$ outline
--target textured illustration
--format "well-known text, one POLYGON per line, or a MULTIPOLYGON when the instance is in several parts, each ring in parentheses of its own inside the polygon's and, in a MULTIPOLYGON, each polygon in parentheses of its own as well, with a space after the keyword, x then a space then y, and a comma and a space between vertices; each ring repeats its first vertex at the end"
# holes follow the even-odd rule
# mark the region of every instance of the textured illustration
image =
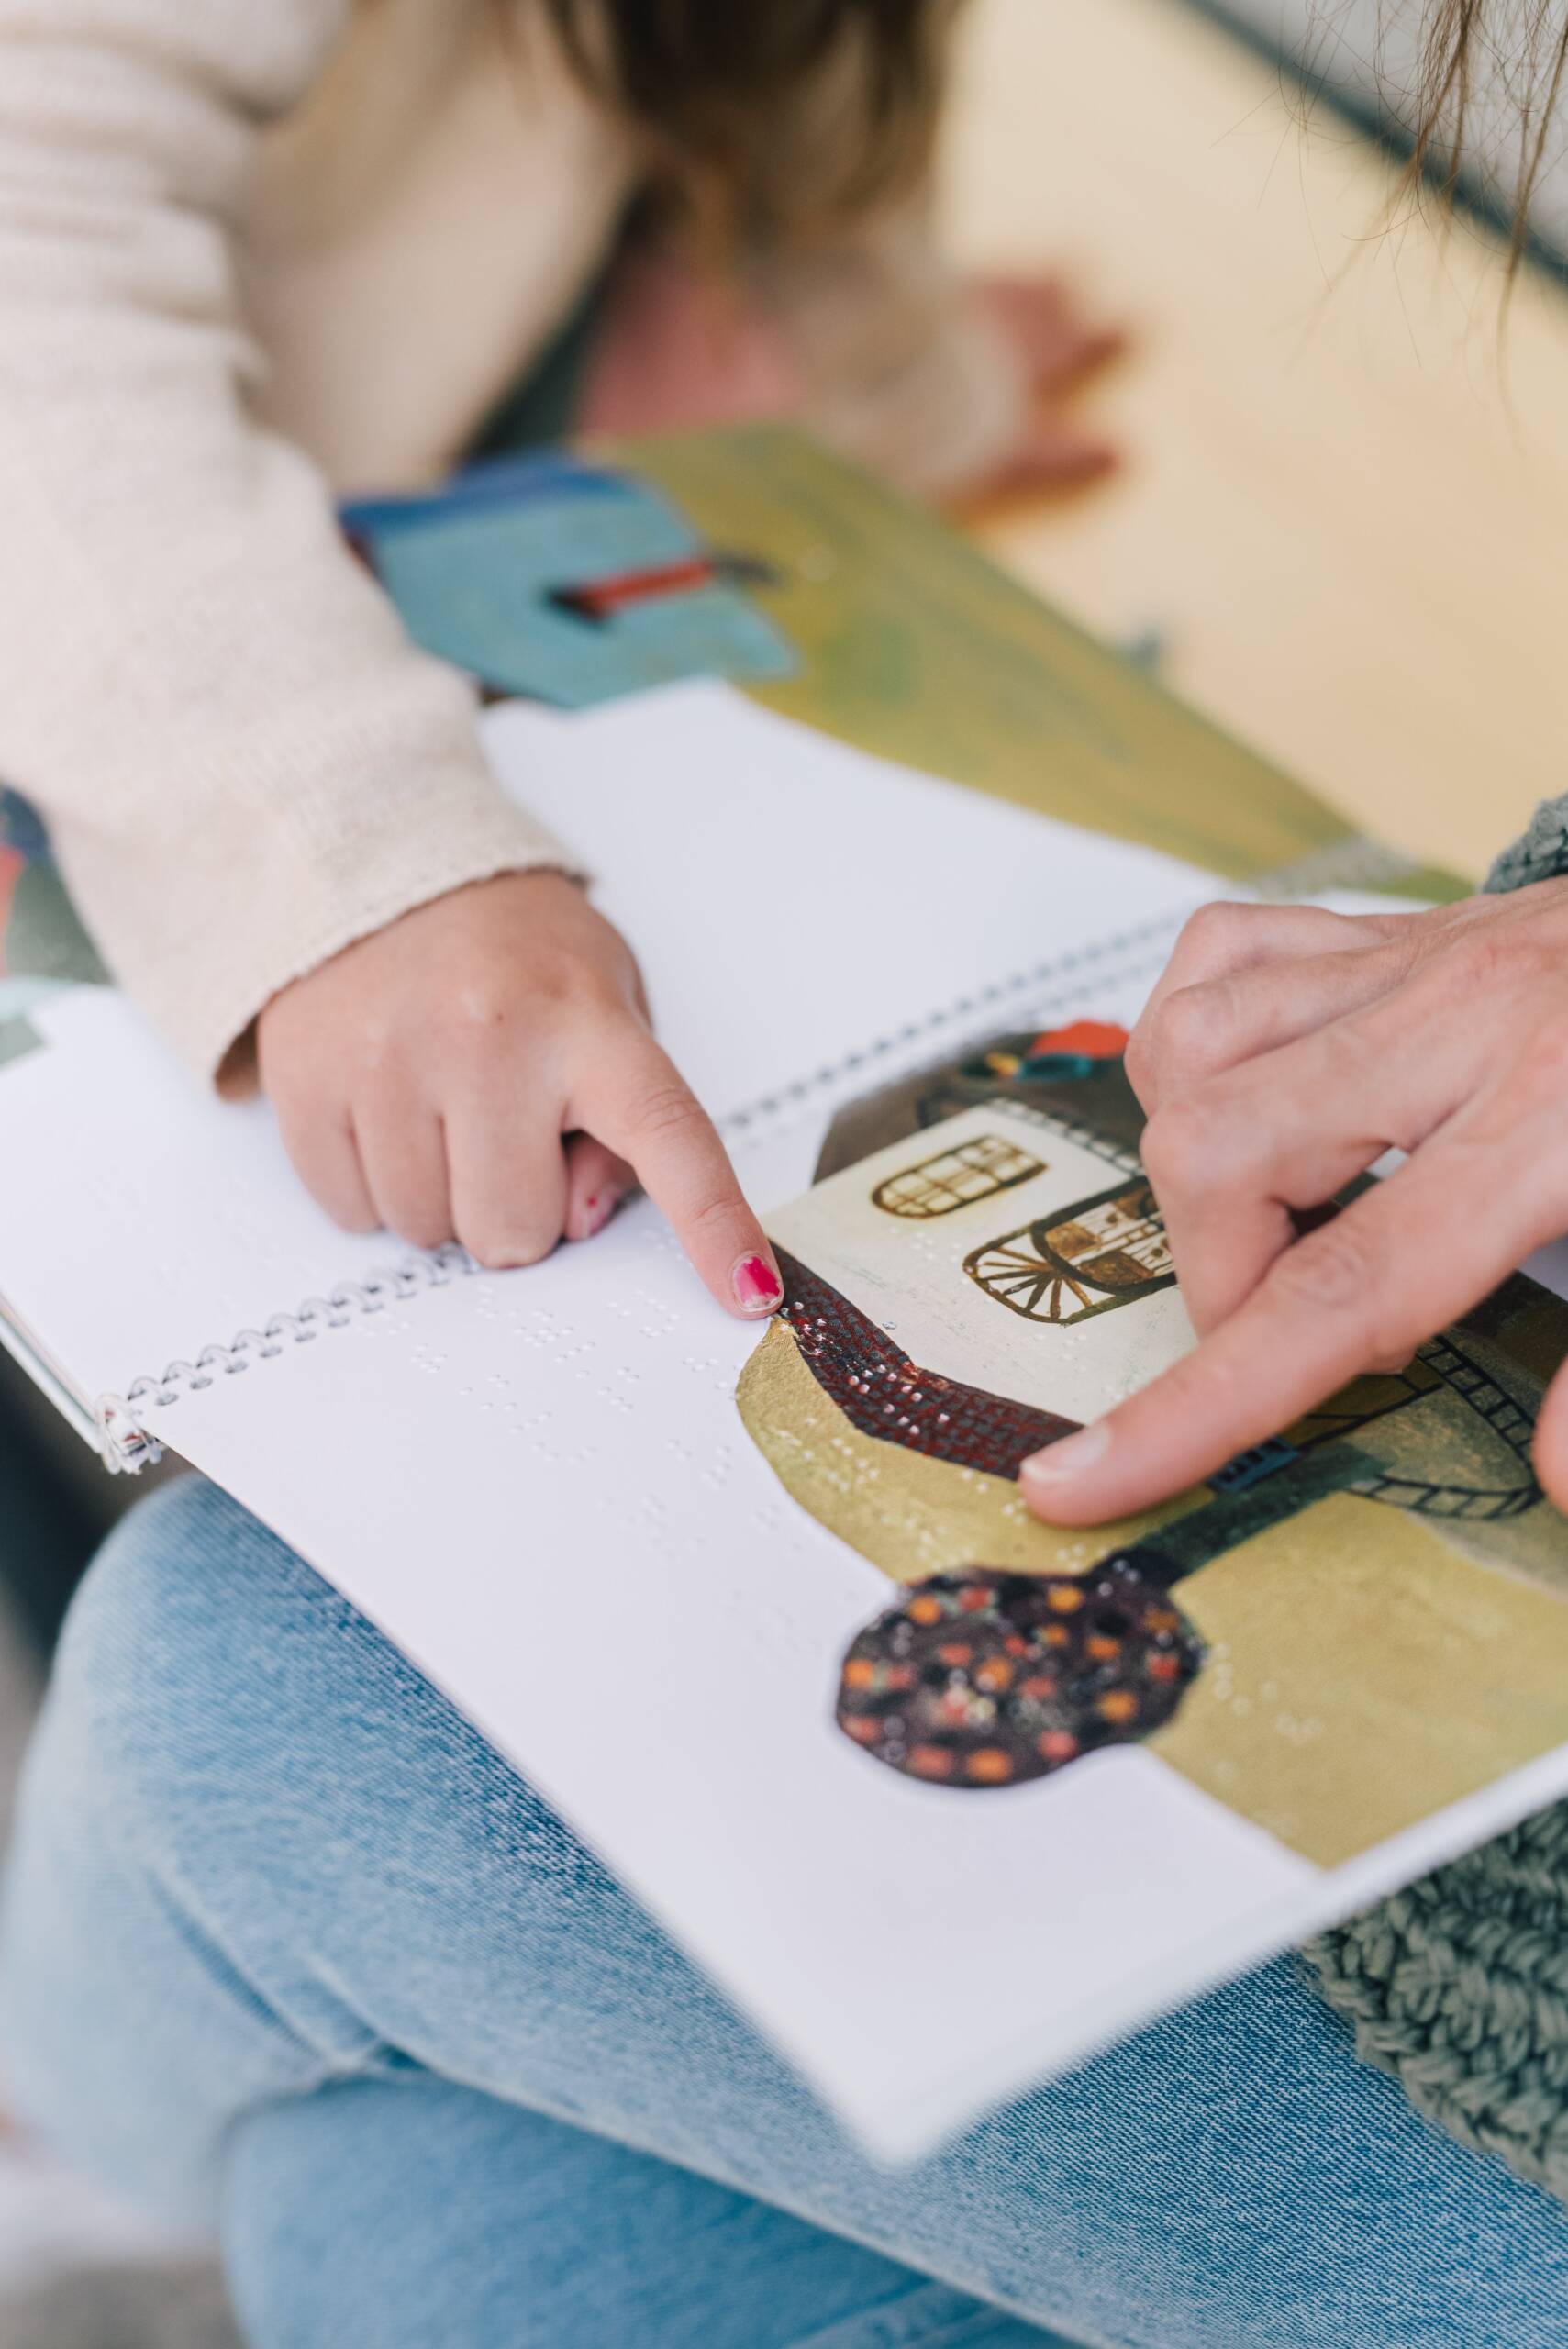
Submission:
POLYGON ((932 1577, 860 1633, 844 1662, 837 1716, 844 1733, 890 1766, 930 1781, 975 1787, 1004 1786, 1047 1775, 1102 1745, 1146 1736, 1169 1720, 1202 1663, 1202 1645, 1168 1597, 1119 1558, 1112 1558, 1084 1576, 1029 1575, 977 1568, 932 1577))
POLYGON ((949 1214, 1011 1187, 1043 1171, 1041 1162, 1002 1135, 984 1134, 952 1151, 936 1153, 878 1183, 872 1193, 873 1202, 884 1212, 917 1219, 928 1219, 949 1214))
POLYGON ((106 974, 71 903, 50 855, 47 837, 28 802, 9 789, 0 789, 0 1065, 39 1049, 41 1039, 30 1015, 39 1002, 67 985, 104 985, 106 974))
POLYGON ((1140 1116, 1106 1028, 1003 1037, 985 1052, 857 1103, 834 1122, 813 1192, 769 1219, 784 1261, 786 1308, 746 1368, 739 1398, 747 1427, 793 1497, 905 1588, 859 1635, 843 1661, 835 1712, 840 1730, 872 1760, 939 1787, 992 1790, 1050 1776, 1103 1747, 1138 1741, 1220 1801, 1319 1864, 1341 1861, 1568 1738, 1568 1538, 1529 1464, 1541 1386, 1568 1345, 1568 1311, 1518 1277, 1395 1373, 1372 1374, 1162 1508, 1095 1532, 1062 1532, 1030 1518, 1017 1490, 1018 1464, 1151 1378, 1191 1343, 1154 1200, 1135 1156, 1140 1116), (1019 1164, 1016 1179, 914 1214, 887 1211, 879 1195, 938 1166, 964 1168, 981 1139, 987 1166, 1019 1164))
POLYGON ((985 1295, 1030 1319, 1066 1323, 1124 1305, 1175 1281, 1164 1225, 1147 1181, 1139 1177, 1080 1202, 1053 1218, 1044 1218, 983 1245, 964 1260, 964 1270, 985 1295))

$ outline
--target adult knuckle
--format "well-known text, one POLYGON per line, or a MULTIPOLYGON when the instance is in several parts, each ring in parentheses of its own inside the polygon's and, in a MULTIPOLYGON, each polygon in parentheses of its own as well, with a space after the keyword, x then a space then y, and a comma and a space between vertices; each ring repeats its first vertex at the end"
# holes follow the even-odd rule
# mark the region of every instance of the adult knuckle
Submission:
POLYGON ((1379 983, 1388 988, 1397 987, 1415 976, 1447 943, 1439 932, 1424 926, 1428 918, 1423 915, 1401 916, 1393 930, 1376 937, 1354 951, 1366 960, 1367 967, 1375 971, 1379 983))
POLYGON ((1339 1019, 1321 1031, 1316 1042, 1321 1057, 1317 1073, 1317 1089, 1330 1099, 1340 1095, 1384 1100, 1389 1078, 1397 1065, 1401 1046, 1398 1019, 1385 1007, 1377 1007, 1368 1013, 1353 1014, 1339 1019))
POLYGON ((1140 1152, 1144 1167, 1158 1194, 1186 1193, 1202 1186, 1214 1174, 1217 1160, 1214 1119, 1196 1099, 1189 1097, 1159 1108, 1144 1130, 1140 1152))
POLYGON ((1225 1038, 1234 1024, 1234 992, 1229 981, 1216 980, 1178 989, 1166 999, 1158 1017, 1151 1042, 1165 1082, 1190 1082, 1214 1065, 1222 1056, 1225 1038))
POLYGON ((1233 901, 1219 900, 1202 907, 1186 919, 1179 937, 1172 963, 1196 971, 1229 960, 1263 909, 1233 901))
POLYGON ((1180 1411, 1228 1419, 1246 1404, 1253 1376, 1241 1364, 1225 1360, 1220 1352, 1206 1342, 1177 1364, 1169 1375, 1172 1400, 1180 1411))
POLYGON ((1284 1251, 1271 1269, 1267 1283, 1277 1297, 1291 1306, 1316 1312, 1362 1315, 1367 1319, 1370 1336, 1380 1291, 1379 1266, 1368 1238, 1353 1219, 1339 1218, 1284 1251))

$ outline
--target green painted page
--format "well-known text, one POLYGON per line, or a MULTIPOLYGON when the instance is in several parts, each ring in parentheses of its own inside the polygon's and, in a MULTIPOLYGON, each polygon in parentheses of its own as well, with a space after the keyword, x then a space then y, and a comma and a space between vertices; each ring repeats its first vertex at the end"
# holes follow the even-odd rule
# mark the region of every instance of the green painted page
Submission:
POLYGON ((1303 887, 1356 883, 1424 898, 1458 896, 1465 886, 1450 874, 1367 858, 1365 839, 1321 800, 1006 575, 932 515, 790 429, 755 428, 616 442, 607 452, 664 489, 714 547, 759 557, 777 572, 778 584, 751 591, 802 656, 795 676, 750 689, 762 703, 873 751, 1100 832, 1142 842, 1240 882, 1303 866, 1303 887))

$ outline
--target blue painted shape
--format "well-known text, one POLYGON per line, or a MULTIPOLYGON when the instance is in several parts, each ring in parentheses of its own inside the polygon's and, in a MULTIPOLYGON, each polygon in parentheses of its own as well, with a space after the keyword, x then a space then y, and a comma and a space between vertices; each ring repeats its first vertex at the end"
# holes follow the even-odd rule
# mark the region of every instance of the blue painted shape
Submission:
POLYGON ((575 478, 549 485, 530 460, 501 462, 528 474, 525 495, 460 499, 417 527, 372 530, 366 534, 380 578, 417 642, 500 692, 527 695, 563 707, 579 707, 692 675, 775 678, 796 665, 788 641, 745 594, 725 582, 632 605, 604 620, 584 619, 550 602, 551 590, 677 561, 702 550, 691 527, 661 498, 628 478, 600 474, 590 488, 575 478))
POLYGON ((30 802, 9 786, 0 786, 0 844, 16 851, 30 864, 47 864, 52 862, 50 846, 46 829, 30 802))
POLYGON ((1275 1435, 1233 1457, 1207 1479, 1212 1490, 1227 1494, 1243 1493, 1290 1466, 1302 1456, 1298 1447, 1275 1435))
POLYGON ((1019 1065, 1018 1074, 1023 1079, 1045 1082, 1078 1081, 1089 1079, 1116 1064, 1110 1061, 1097 1061, 1088 1054, 1067 1052, 1048 1052, 1042 1054, 1027 1056, 1019 1065))
POLYGON ((535 498, 554 496, 621 497, 636 488, 623 476, 562 452, 546 451, 484 460, 458 472, 433 490, 345 501, 338 509, 344 528, 372 542, 391 531, 426 527, 473 508, 502 503, 522 504, 535 498))

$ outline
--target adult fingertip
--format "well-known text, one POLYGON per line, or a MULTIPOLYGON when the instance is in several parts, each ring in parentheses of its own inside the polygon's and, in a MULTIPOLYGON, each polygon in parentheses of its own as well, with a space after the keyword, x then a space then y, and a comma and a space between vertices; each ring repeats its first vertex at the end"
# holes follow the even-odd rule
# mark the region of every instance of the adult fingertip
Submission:
POLYGON ((1108 1420, 1098 1421, 1023 1460, 1018 1474, 1026 1502, 1035 1513, 1050 1520, 1069 1523, 1092 1521, 1096 1514, 1109 1513, 1096 1508, 1096 1498, 1112 1450, 1112 1430, 1108 1420))
POLYGON ((737 1310, 747 1319, 764 1319, 775 1313, 784 1302, 783 1282, 770 1252, 754 1249, 743 1252, 735 1262, 730 1271, 729 1285, 737 1310))

